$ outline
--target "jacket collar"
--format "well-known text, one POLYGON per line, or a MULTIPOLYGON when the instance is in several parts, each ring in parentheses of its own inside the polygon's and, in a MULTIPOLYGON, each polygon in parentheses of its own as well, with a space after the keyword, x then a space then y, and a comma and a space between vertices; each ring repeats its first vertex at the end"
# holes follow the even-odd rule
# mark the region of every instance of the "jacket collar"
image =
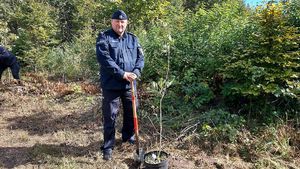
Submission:
POLYGON ((120 37, 112 28, 111 31, 113 35, 114 38, 127 38, 127 36, 128 36, 126 31, 124 32, 122 37, 120 37))

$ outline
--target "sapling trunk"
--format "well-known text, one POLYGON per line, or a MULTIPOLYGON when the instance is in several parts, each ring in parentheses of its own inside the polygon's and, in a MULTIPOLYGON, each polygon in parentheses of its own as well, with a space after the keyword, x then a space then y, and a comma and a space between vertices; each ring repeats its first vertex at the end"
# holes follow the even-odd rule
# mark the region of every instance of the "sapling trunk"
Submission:
POLYGON ((162 149, 162 102, 164 97, 166 93, 166 90, 169 86, 168 82, 170 66, 170 47, 168 44, 167 49, 167 68, 166 75, 161 88, 160 91, 161 96, 159 105, 160 117, 160 127, 159 144, 159 150, 158 155, 157 157, 160 162, 161 153, 162 149))

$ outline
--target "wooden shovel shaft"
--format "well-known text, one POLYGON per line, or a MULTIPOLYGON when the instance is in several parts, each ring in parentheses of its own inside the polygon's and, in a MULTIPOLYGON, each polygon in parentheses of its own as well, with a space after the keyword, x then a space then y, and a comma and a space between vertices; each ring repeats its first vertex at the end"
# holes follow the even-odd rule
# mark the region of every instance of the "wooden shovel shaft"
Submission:
POLYGON ((136 101, 135 94, 134 81, 131 81, 131 85, 132 101, 133 115, 134 125, 135 141, 136 139, 137 152, 138 154, 139 148, 139 134, 138 121, 136 107, 136 101))

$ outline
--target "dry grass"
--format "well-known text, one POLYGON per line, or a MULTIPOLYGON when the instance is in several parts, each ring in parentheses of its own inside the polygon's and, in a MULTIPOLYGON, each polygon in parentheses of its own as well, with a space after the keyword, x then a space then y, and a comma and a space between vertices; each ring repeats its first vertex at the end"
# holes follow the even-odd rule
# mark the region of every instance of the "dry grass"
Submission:
POLYGON ((255 151, 257 158, 255 165, 258 168, 271 168, 294 169, 300 169, 300 160, 298 152, 299 152, 299 144, 295 144, 299 139, 299 135, 295 137, 295 134, 300 132, 293 128, 288 125, 283 124, 272 127, 268 127, 261 131, 260 137, 257 138, 255 144, 256 149, 255 151))
MULTIPOLYGON (((0 138, 0 167, 3 168, 100 168, 116 168, 120 169, 137 168, 133 160, 133 154, 135 147, 128 144, 122 144, 120 138, 120 133, 117 132, 117 141, 115 150, 113 154, 113 160, 109 162, 103 161, 100 151, 100 146, 103 140, 102 131, 100 95, 97 85, 79 82, 66 84, 60 82, 50 81, 40 76, 33 74, 26 74, 22 87, 4 80, 4 84, 0 86, 0 129, 1 133, 0 138)), ((117 124, 118 130, 120 132, 121 125, 117 124)))
MULTIPOLYGON (((102 134, 101 107, 99 90, 97 85, 82 82, 72 83, 65 83, 50 81, 40 76, 33 74, 27 74, 24 78, 24 83, 21 87, 8 81, 4 81, 4 85, 0 86, 0 168, 24 168, 75 169, 79 168, 92 169, 96 168, 103 169, 131 169, 138 168, 133 159, 135 147, 131 145, 121 143, 120 135, 121 125, 121 117, 117 125, 117 141, 115 149, 113 153, 113 160, 108 162, 103 160, 100 151, 100 146, 103 140, 102 134)), ((196 136, 191 135, 181 141, 176 141, 176 134, 172 131, 164 130, 163 149, 170 154, 170 168, 178 169, 209 168, 252 168, 253 166, 250 161, 245 160, 237 155, 238 148, 233 146, 230 150, 227 147, 223 152, 215 153, 208 155, 207 150, 203 149, 202 143, 195 144, 193 140, 196 136), (234 153, 223 153, 231 150, 234 153)), ((142 146, 147 151, 158 149, 159 135, 157 131, 158 127, 152 124, 149 115, 140 121, 142 146)), ((285 145, 281 145, 284 151, 288 152, 292 151, 285 145)), ((266 166, 265 164, 268 159, 265 159, 260 166, 266 166)), ((217 145, 214 149, 218 149, 217 145)))

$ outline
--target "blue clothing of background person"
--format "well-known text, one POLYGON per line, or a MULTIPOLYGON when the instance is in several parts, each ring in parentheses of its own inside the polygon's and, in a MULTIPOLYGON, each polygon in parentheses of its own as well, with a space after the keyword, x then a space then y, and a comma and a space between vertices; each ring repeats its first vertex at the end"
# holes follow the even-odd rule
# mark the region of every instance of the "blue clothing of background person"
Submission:
POLYGON ((123 142, 129 142, 134 143, 134 136, 133 113, 130 86, 130 82, 141 76, 141 72, 144 66, 144 58, 141 46, 139 44, 136 36, 130 33, 125 31, 128 23, 128 18, 124 11, 118 10, 112 15, 111 26, 113 28, 99 34, 96 43, 96 51, 97 59, 100 65, 100 79, 103 97, 102 104, 102 108, 104 127, 104 142, 101 148, 103 152, 103 158, 109 161, 112 157, 112 153, 115 143, 115 126, 117 115, 119 110, 120 102, 122 102, 123 110, 123 116, 122 139, 123 142))
POLYGON ((10 68, 14 79, 18 80, 19 82, 20 78, 19 75, 20 67, 18 62, 16 56, 15 56, 10 52, 4 48, 5 47, 0 46, 0 80, 2 76, 2 73, 8 68, 10 68))

